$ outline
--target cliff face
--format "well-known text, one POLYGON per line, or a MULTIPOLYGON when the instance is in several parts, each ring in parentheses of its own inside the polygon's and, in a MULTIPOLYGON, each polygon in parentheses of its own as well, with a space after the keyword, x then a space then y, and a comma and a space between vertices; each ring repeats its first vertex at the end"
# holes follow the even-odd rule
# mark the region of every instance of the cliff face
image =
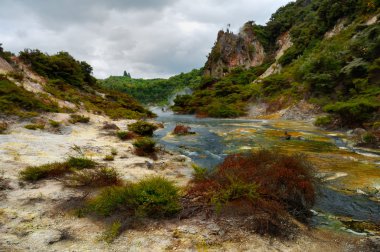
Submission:
POLYGON ((258 39, 253 30, 252 22, 247 22, 241 29, 237 35, 230 32, 219 31, 217 39, 205 65, 205 75, 216 77, 222 77, 232 69, 238 66, 248 69, 250 67, 261 65, 264 61, 266 55, 263 46, 258 39))

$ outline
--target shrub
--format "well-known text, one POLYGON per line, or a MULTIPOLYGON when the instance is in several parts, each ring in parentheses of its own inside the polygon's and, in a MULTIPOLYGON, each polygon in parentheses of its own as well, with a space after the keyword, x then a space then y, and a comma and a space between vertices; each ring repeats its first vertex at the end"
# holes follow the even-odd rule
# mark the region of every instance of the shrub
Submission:
POLYGON ((89 117, 86 117, 82 115, 72 114, 71 113, 69 122, 73 124, 78 123, 78 122, 81 123, 89 123, 90 119, 89 117))
POLYGON ((362 141, 367 144, 373 144, 377 142, 377 138, 376 137, 373 133, 369 132, 366 132, 362 137, 362 141))
POLYGON ((27 124, 29 125, 25 125, 24 128, 31 130, 35 130, 39 129, 42 130, 46 127, 45 126, 44 124, 27 124))
POLYGON ((120 221, 114 221, 111 226, 103 233, 102 238, 102 239, 108 243, 111 243, 121 234, 122 230, 122 225, 120 221))
POLYGON ((92 160, 85 157, 69 157, 69 158, 67 161, 67 165, 72 168, 78 169, 78 170, 95 168, 97 164, 96 162, 92 160))
POLYGON ((106 161, 114 161, 114 156, 112 155, 106 155, 103 160, 106 161))
POLYGON ((335 114, 339 116, 343 124, 348 126, 352 126, 359 125, 364 122, 372 118, 377 111, 380 107, 380 102, 376 100, 373 100, 365 98, 359 98, 344 102, 337 102, 333 104, 325 105, 324 109, 326 112, 335 114))
POLYGON ((318 117, 314 123, 315 126, 318 126, 323 127, 331 125, 333 121, 333 118, 330 116, 321 116, 323 117, 318 117))
POLYGON ((156 151, 155 144, 156 146, 156 142, 153 139, 146 137, 142 138, 136 139, 133 143, 134 148, 135 146, 135 150, 136 154, 142 156, 151 154, 155 152, 156 151))
POLYGON ((53 120, 49 120, 49 123, 51 127, 55 128, 59 128, 60 126, 60 122, 55 121, 53 120))
POLYGON ((118 131, 116 134, 119 139, 122 140, 129 140, 135 138, 136 136, 133 132, 125 131, 118 131))
POLYGON ((116 156, 118 153, 117 149, 113 148, 111 150, 111 155, 116 156))
POLYGON ((157 218, 160 217, 168 217, 173 215, 177 213, 181 208, 179 202, 179 189, 170 181, 162 177, 151 177, 142 180, 136 184, 136 195, 135 199, 136 209, 136 214, 140 216, 145 216, 157 218))
POLYGON ((199 166, 195 164, 192 164, 193 172, 193 179, 196 180, 203 180, 207 177, 208 173, 207 169, 199 166))
POLYGON ((258 151, 230 155, 216 168, 215 172, 202 179, 193 179, 186 193, 191 197, 200 198, 198 201, 205 203, 214 207, 219 213, 230 214, 238 218, 246 218, 245 215, 254 216, 255 222, 250 226, 260 233, 267 233, 278 235, 286 236, 287 228, 291 227, 295 227, 287 216, 289 213, 301 220, 306 220, 310 215, 309 210, 314 203, 315 192, 313 184, 312 167, 307 161, 303 155, 286 155, 274 150, 260 150, 258 151))
POLYGON ((177 124, 179 125, 176 125, 173 131, 173 134, 178 135, 183 135, 194 134, 194 132, 189 131, 192 129, 188 126, 184 126, 186 125, 177 124))
POLYGON ((60 176, 64 174, 73 172, 75 170, 89 169, 94 168, 97 164, 96 162, 91 160, 84 157, 70 157, 67 161, 59 163, 57 162, 43 165, 39 166, 30 166, 26 168, 20 172, 21 179, 28 181, 35 181, 46 178, 60 176))
POLYGON ((139 183, 130 183, 122 187, 112 187, 104 189, 97 197, 89 200, 86 209, 87 212, 93 212, 100 215, 109 216, 118 210, 124 210, 132 215, 152 217, 156 218, 161 217, 169 217, 175 214, 180 210, 179 195, 179 189, 170 181, 161 177, 152 177, 141 180, 139 183))
POLYGON ((75 187, 82 186, 101 187, 106 186, 117 185, 121 184, 121 179, 120 181, 119 175, 114 168, 100 167, 102 168, 91 170, 84 170, 78 171, 67 177, 66 185, 75 187))
POLYGON ((8 124, 5 122, 0 122, 0 134, 3 134, 8 128, 8 124))
POLYGON ((128 124, 128 129, 131 131, 136 133, 142 136, 152 136, 155 129, 156 131, 157 127, 157 126, 148 122, 142 121, 138 121, 134 123, 129 125, 128 124))
POLYGON ((55 162, 57 163, 52 163, 39 166, 30 166, 26 168, 20 172, 21 179, 28 181, 35 181, 40 180, 46 178, 58 176, 62 175, 70 171, 69 167, 66 162, 61 163, 55 162))

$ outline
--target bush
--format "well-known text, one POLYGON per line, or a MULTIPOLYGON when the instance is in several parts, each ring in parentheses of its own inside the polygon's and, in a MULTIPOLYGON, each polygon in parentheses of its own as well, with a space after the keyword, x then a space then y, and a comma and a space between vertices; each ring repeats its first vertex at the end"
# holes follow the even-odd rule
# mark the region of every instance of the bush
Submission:
POLYGON ((135 138, 136 136, 133 132, 123 131, 118 131, 116 134, 119 139, 122 140, 129 140, 135 138))
POLYGON ((316 126, 323 127, 331 125, 333 121, 333 118, 330 116, 321 116, 323 117, 319 117, 315 120, 314 125, 316 126))
POLYGON ((135 200, 136 204, 136 214, 140 216, 145 216, 157 218, 160 217, 168 217, 173 215, 177 213, 181 208, 179 202, 179 189, 170 181, 162 177, 151 177, 142 180, 136 184, 136 196, 135 200))
POLYGON ((95 168, 97 164, 96 162, 92 160, 85 157, 69 157, 69 158, 67 161, 67 165, 72 168, 78 169, 78 170, 95 168))
POLYGON ((25 125, 24 128, 31 130, 35 130, 39 129, 42 130, 46 127, 45 126, 44 124, 27 124, 29 125, 25 125))
POLYGON ((142 136, 152 136, 155 129, 156 131, 157 127, 157 126, 153 124, 143 121, 136 121, 138 122, 128 125, 128 128, 129 130, 142 136))
POLYGON ((207 177, 208 173, 208 170, 205 168, 199 166, 195 164, 192 164, 193 172, 193 179, 196 180, 203 180, 207 177))
POLYGON ((120 221, 114 221, 111 226, 103 233, 102 238, 105 242, 110 243, 111 243, 121 234, 122 230, 122 225, 120 221))
POLYGON ((373 133, 369 132, 366 132, 362 137, 362 141, 367 144, 373 144, 377 142, 377 138, 376 137, 373 133))
POLYGON ((181 208, 179 201, 179 189, 170 181, 161 177, 151 177, 142 180, 137 183, 131 183, 121 187, 115 187, 107 188, 101 192, 98 196, 90 200, 87 205, 86 210, 88 212, 93 212, 100 215, 106 216, 110 216, 118 210, 125 210, 132 215, 152 217, 156 218, 163 217, 169 217, 179 212, 181 208))
POLYGON ((142 156, 148 155, 153 153, 157 150, 156 149, 155 147, 156 143, 153 139, 145 137, 144 138, 140 138, 136 140, 133 143, 134 148, 135 146, 135 151, 137 155, 142 156))
POLYGON ((173 131, 173 134, 178 135, 184 135, 193 134, 195 133, 190 131, 191 129, 190 127, 183 125, 179 124, 177 125, 176 125, 173 131))
POLYGON ((114 156, 112 155, 106 155, 103 160, 106 161, 114 161, 114 156))
POLYGON ((70 171, 69 167, 66 162, 61 163, 55 162, 57 163, 52 163, 39 166, 30 166, 21 171, 20 174, 21 179, 27 181, 35 181, 40 180, 46 178, 60 176, 70 171))
POLYGON ((60 126, 60 122, 55 121, 53 120, 49 120, 49 123, 51 127, 55 128, 59 128, 60 126))
POLYGON ((117 185, 121 184, 121 181, 119 175, 114 168, 100 167, 102 168, 91 170, 83 170, 76 172, 67 177, 66 185, 76 187, 80 186, 101 187, 106 186, 117 185))
POLYGON ((8 128, 8 124, 5 122, 0 122, 0 134, 3 134, 8 128))
POLYGON ((244 221, 247 215, 254 217, 255 221, 251 226, 258 232, 263 234, 268 233, 275 235, 286 236, 291 232, 286 230, 290 227, 295 227, 291 220, 287 217, 289 213, 301 220, 306 220, 310 215, 309 209, 313 206, 315 195, 312 173, 312 168, 303 155, 286 155, 274 150, 261 150, 254 152, 250 152, 239 154, 232 154, 225 158, 224 162, 217 167, 214 173, 210 174, 203 179, 193 179, 187 191, 189 198, 197 198, 203 204, 213 206, 219 213, 226 214, 230 214, 244 221))
POLYGON ((80 123, 89 123, 90 119, 89 117, 86 117, 82 115, 72 114, 70 115, 70 119, 69 121, 70 123, 75 124, 79 122, 80 123))
POLYGON ((337 103, 327 105, 323 108, 325 112, 332 113, 338 115, 344 125, 349 127, 359 125, 366 121, 370 120, 380 108, 380 102, 374 99, 373 100, 365 98, 359 98, 344 102, 335 102, 337 103))
POLYGON ((88 169, 95 168, 97 164, 96 162, 86 158, 82 157, 70 157, 67 161, 59 163, 57 162, 43 165, 39 166, 30 166, 26 168, 20 172, 21 179, 28 181, 35 181, 40 180, 45 178, 54 177, 60 176, 67 173, 70 173, 76 170, 88 169))

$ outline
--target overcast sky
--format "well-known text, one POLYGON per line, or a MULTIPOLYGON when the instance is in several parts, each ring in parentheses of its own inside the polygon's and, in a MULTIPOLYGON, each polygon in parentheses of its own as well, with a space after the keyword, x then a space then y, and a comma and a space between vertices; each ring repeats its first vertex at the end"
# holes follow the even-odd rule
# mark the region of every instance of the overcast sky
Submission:
POLYGON ((0 41, 5 49, 17 53, 25 48, 39 49, 50 54, 60 51, 67 51, 79 60, 85 60, 93 66, 95 77, 104 78, 110 75, 121 75, 124 70, 130 72, 132 77, 141 78, 166 77, 203 66, 214 42, 218 31, 231 23, 231 29, 236 32, 247 21, 252 20, 260 24, 265 24, 273 12, 290 1, 285 0, 156 0, 0 0, 0 41))

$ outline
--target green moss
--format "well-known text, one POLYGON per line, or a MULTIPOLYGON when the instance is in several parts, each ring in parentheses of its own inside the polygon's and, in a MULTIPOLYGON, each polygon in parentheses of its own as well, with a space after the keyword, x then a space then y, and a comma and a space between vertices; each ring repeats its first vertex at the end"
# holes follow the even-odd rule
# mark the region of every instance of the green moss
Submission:
POLYGON ((53 120, 49 120, 49 123, 51 127, 55 128, 59 128, 61 124, 62 123, 53 120))

